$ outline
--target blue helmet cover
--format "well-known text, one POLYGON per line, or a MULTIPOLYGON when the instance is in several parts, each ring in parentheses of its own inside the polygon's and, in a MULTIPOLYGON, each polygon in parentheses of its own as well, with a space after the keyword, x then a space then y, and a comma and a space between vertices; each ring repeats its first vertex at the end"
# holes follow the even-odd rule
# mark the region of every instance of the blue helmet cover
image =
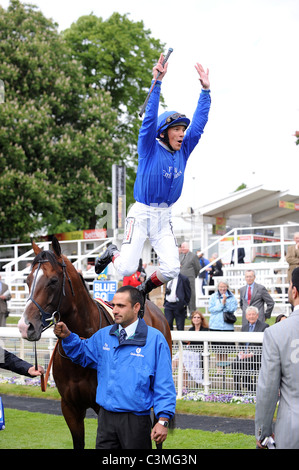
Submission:
POLYGON ((164 131, 169 127, 172 127, 176 125, 185 125, 187 129, 190 123, 190 119, 182 115, 176 119, 172 120, 169 122, 167 122, 167 119, 173 115, 178 114, 180 114, 175 111, 167 111, 163 113, 158 117, 157 131, 157 135, 158 139, 160 135, 164 131))

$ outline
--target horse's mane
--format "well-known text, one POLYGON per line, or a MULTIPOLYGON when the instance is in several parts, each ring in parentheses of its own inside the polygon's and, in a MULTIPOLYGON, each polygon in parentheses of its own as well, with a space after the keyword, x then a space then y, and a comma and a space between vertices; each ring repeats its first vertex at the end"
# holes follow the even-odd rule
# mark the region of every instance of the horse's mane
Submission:
MULTIPOLYGON (((37 264, 40 262, 49 261, 52 266, 55 267, 59 264, 55 255, 51 250, 42 250, 34 259, 32 263, 31 268, 32 268, 37 264)), ((79 276, 84 287, 87 292, 89 293, 89 291, 86 285, 83 277, 81 273, 77 272, 78 276, 79 276)))
POLYGON ((79 271, 78 274, 81 280, 84 287, 88 294, 90 294, 83 277, 81 273, 79 271))

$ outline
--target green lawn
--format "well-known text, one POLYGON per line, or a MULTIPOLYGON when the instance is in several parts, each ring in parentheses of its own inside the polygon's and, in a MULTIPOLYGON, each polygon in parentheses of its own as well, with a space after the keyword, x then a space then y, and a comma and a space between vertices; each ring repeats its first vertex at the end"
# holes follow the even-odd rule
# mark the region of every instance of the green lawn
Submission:
MULTIPOLYGON (((63 417, 45 414, 27 412, 9 409, 5 409, 6 428, 0 434, 0 449, 72 449, 72 443, 71 436, 63 417)), ((221 432, 210 432, 188 429, 186 430, 176 429, 170 433, 166 441, 163 445, 163 449, 255 449, 255 440, 254 436, 247 436, 243 434, 225 434, 221 432)), ((94 449, 95 443, 97 424, 97 419, 85 419, 86 445, 86 449, 94 449)))

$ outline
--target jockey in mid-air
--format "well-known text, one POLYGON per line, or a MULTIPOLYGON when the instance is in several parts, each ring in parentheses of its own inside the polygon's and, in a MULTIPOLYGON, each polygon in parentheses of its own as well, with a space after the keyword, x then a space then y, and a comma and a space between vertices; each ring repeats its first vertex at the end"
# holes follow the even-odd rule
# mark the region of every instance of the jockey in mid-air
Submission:
POLYGON ((202 88, 196 109, 191 124, 189 119, 184 115, 174 111, 166 111, 158 117, 159 101, 162 81, 167 71, 167 63, 163 66, 164 57, 161 53, 160 59, 153 69, 153 80, 155 84, 147 105, 144 119, 140 129, 138 141, 138 166, 134 190, 134 197, 136 201, 130 210, 126 219, 125 234, 120 252, 115 244, 111 244, 103 254, 96 259, 95 270, 97 274, 101 273, 111 261, 121 276, 130 276, 136 271, 145 240, 149 238, 152 246, 159 258, 159 268, 137 288, 143 292, 145 296, 155 288, 178 276, 180 269, 178 247, 172 230, 171 213, 171 208, 181 195, 187 161, 202 135, 207 122, 211 102, 210 93, 209 70, 205 71, 199 63, 195 65, 202 88), (160 71, 159 79, 155 81, 160 71))

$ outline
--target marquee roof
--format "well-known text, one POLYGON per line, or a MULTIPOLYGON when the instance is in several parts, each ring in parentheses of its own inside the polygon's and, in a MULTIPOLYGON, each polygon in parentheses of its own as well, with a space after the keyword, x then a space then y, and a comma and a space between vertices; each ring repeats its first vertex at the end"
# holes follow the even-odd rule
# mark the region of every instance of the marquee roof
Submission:
POLYGON ((252 225, 283 225, 289 223, 299 223, 299 195, 289 190, 284 191, 266 188, 262 185, 251 188, 248 188, 235 192, 220 200, 208 204, 199 208, 195 211, 204 216, 215 217, 223 217, 227 219, 233 216, 242 215, 252 215, 252 225), (281 206, 283 202, 288 202, 287 208, 281 206))

